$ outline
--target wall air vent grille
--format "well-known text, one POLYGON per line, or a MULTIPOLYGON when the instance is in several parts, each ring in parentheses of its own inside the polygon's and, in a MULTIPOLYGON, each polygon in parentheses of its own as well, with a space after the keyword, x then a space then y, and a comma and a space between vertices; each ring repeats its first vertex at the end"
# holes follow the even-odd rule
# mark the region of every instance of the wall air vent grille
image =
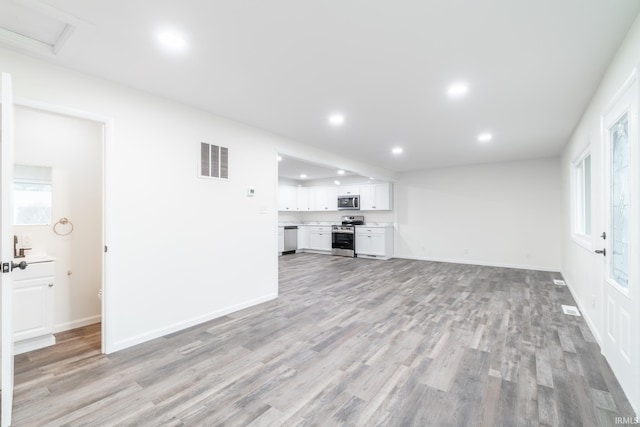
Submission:
POLYGON ((554 279, 553 281, 555 285, 562 286, 566 286, 566 282, 564 280, 554 279))
POLYGON ((228 148, 202 142, 200 148, 199 176, 206 178, 229 179, 229 157, 228 148))

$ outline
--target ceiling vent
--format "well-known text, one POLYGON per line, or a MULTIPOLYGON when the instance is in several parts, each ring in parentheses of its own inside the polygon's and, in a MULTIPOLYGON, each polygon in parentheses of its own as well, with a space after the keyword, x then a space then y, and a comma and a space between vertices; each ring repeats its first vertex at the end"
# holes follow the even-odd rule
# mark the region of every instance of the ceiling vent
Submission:
POLYGON ((0 43, 12 48, 48 55, 56 55, 67 41, 80 21, 54 8, 36 0, 9 0, 0 2, 0 43))

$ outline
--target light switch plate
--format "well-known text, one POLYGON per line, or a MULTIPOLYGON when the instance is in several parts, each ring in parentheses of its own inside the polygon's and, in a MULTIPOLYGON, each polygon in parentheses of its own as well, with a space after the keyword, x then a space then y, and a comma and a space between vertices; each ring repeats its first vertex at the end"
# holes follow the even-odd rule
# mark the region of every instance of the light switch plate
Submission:
POLYGON ((255 195, 255 189, 253 188, 248 188, 247 191, 247 197, 254 197, 255 195))
POLYGON ((22 246, 25 247, 31 247, 32 245, 32 235, 28 233, 24 233, 22 236, 22 246))

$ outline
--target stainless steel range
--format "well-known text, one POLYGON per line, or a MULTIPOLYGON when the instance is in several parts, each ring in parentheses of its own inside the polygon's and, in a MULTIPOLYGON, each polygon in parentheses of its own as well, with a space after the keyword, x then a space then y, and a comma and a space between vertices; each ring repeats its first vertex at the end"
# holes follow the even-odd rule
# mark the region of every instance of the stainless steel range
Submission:
POLYGON ((356 257, 355 246, 355 226, 364 224, 364 216, 342 216, 342 225, 332 225, 332 255, 351 257, 356 257))

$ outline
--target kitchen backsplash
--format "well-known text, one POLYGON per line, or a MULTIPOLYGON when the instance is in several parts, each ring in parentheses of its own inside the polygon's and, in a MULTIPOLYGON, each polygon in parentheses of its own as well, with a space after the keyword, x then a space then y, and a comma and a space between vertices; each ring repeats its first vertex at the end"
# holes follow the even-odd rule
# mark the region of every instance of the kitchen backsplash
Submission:
POLYGON ((278 222, 281 223, 298 223, 303 221, 302 214, 303 213, 293 212, 279 212, 278 217, 278 222))
POLYGON ((342 216, 353 215, 363 215, 367 223, 379 222, 380 223, 394 223, 394 218, 393 211, 362 211, 352 210, 354 211, 322 212, 304 212, 300 213, 280 212, 278 216, 278 223, 301 222, 340 222, 342 217, 342 216))

